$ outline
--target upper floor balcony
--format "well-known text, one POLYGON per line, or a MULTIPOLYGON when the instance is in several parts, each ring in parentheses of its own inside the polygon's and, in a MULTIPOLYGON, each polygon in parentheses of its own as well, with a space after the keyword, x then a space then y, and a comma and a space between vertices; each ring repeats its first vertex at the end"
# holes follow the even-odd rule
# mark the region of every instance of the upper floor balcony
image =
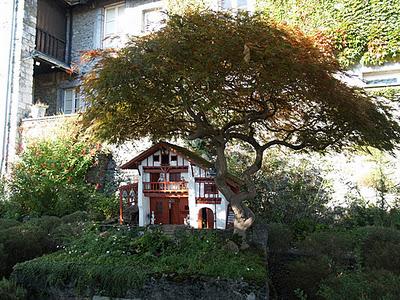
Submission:
POLYGON ((166 182, 168 181, 162 182, 143 182, 143 191, 146 193, 187 193, 188 191, 187 181, 174 181, 166 182))
MULTIPOLYGON (((34 57, 38 61, 50 64, 50 66, 55 66, 59 65, 64 68, 69 62, 69 57, 67 49, 69 45, 67 39, 70 35, 71 31, 70 24, 70 7, 64 0, 38 0, 37 18, 36 27, 36 38, 35 40, 36 44, 34 57)), ((49 71, 47 70, 41 70, 44 66, 35 71, 49 71)))
POLYGON ((62 62, 66 62, 66 39, 59 38, 44 30, 36 27, 36 50, 42 53, 58 60, 62 62))

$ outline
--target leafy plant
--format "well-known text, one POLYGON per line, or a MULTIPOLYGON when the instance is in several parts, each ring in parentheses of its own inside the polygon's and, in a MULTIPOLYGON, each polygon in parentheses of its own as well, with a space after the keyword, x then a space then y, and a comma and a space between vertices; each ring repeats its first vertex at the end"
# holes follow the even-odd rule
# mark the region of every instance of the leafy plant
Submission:
POLYGON ((317 166, 307 159, 292 157, 281 152, 271 152, 264 161, 264 165, 255 178, 256 185, 258 193, 255 199, 248 204, 255 213, 263 219, 270 223, 280 223, 288 225, 293 229, 296 236, 302 236, 306 232, 310 232, 316 229, 332 222, 330 213, 326 206, 331 199, 332 189, 329 181, 324 178, 323 170, 321 166, 317 166))
POLYGON ((323 282, 319 288, 318 295, 327 300, 340 300, 344 299, 353 300, 363 299, 368 300, 394 300, 398 299, 398 292, 400 288, 400 276, 394 274, 388 271, 380 270, 382 271, 364 272, 347 272, 331 277, 323 282))
POLYGON ((20 155, 20 159, 14 166, 11 178, 8 183, 10 190, 10 196, 7 215, 13 217, 52 215, 59 216, 70 214, 76 211, 89 211, 93 218, 98 219, 110 218, 116 215, 117 203, 113 196, 108 196, 98 191, 86 181, 86 175, 90 167, 95 164, 101 150, 100 146, 79 133, 80 127, 71 123, 67 128, 62 129, 55 138, 43 139, 29 143, 24 152, 20 155))
POLYGON ((264 284, 266 279, 266 271, 263 258, 260 254, 250 251, 236 253, 224 251, 224 239, 215 233, 200 232, 190 233, 182 233, 173 240, 162 234, 159 230, 123 229, 118 227, 117 229, 100 232, 96 229, 87 232, 64 250, 27 262, 16 265, 14 269, 13 278, 30 290, 38 292, 43 291, 43 287, 62 288, 68 285, 74 287, 78 295, 85 295, 94 293, 117 297, 124 297, 129 289, 140 287, 151 278, 157 278, 163 275, 176 280, 180 278, 197 278, 204 276, 238 279, 242 278, 253 284, 264 284))
POLYGON ((4 278, 0 281, 0 299, 5 300, 23 300, 27 299, 27 291, 23 288, 17 285, 16 285, 14 281, 10 281, 4 278))
POLYGON ((400 53, 400 35, 399 28, 400 18, 398 13, 400 6, 399 2, 388 0, 378 1, 342 0, 311 1, 307 0, 293 1, 282 1, 258 0, 258 6, 262 12, 276 20, 298 26, 303 30, 320 38, 322 47, 328 47, 334 49, 339 60, 345 68, 360 63, 367 65, 379 65, 389 61, 397 61, 400 53))

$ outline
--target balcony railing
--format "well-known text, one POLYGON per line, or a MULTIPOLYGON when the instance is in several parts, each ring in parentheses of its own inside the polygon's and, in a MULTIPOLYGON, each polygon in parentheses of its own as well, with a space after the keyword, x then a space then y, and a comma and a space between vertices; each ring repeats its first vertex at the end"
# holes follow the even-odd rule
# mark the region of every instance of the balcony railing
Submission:
POLYGON ((176 192, 180 192, 180 193, 189 191, 188 190, 187 186, 187 182, 183 181, 180 181, 176 182, 143 182, 143 186, 144 192, 167 192, 165 193, 171 192, 169 193, 176 192))
POLYGON ((65 40, 62 40, 56 37, 41 29, 37 28, 36 29, 36 50, 41 52, 60 61, 65 62, 65 58, 66 44, 65 40))

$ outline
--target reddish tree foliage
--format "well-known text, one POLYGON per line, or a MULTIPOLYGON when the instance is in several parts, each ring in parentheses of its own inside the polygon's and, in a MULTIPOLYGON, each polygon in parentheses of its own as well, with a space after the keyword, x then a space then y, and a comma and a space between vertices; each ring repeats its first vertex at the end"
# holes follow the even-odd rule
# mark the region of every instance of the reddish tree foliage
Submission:
POLYGON ((204 12, 170 17, 166 27, 160 31, 146 36, 134 38, 123 48, 116 52, 105 51, 93 72, 85 78, 86 99, 92 104, 85 115, 85 122, 101 137, 114 143, 149 136, 155 139, 175 137, 179 136, 188 139, 202 139, 214 156, 217 173, 216 183, 232 206, 236 216, 235 225, 238 232, 243 232, 253 223, 254 215, 242 205, 243 200, 254 197, 256 192, 251 176, 261 168, 264 150, 279 145, 296 150, 306 149, 315 150, 336 149, 353 144, 373 146, 385 150, 392 150, 399 137, 399 126, 392 118, 388 109, 369 98, 360 90, 349 87, 337 78, 342 73, 327 45, 321 49, 315 46, 323 39, 305 36, 299 31, 283 25, 277 25, 258 15, 239 14, 235 16, 226 13, 204 12), (254 161, 243 174, 244 186, 239 194, 232 192, 227 183, 226 145, 234 140, 250 145, 254 152, 254 161))

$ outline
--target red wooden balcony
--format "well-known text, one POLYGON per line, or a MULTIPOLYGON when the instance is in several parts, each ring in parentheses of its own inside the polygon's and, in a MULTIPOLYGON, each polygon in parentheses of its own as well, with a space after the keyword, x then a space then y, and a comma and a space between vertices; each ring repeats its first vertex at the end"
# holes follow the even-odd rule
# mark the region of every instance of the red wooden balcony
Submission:
POLYGON ((159 193, 187 193, 188 191, 187 182, 185 181, 178 181, 176 182, 143 182, 143 188, 144 192, 159 193))

